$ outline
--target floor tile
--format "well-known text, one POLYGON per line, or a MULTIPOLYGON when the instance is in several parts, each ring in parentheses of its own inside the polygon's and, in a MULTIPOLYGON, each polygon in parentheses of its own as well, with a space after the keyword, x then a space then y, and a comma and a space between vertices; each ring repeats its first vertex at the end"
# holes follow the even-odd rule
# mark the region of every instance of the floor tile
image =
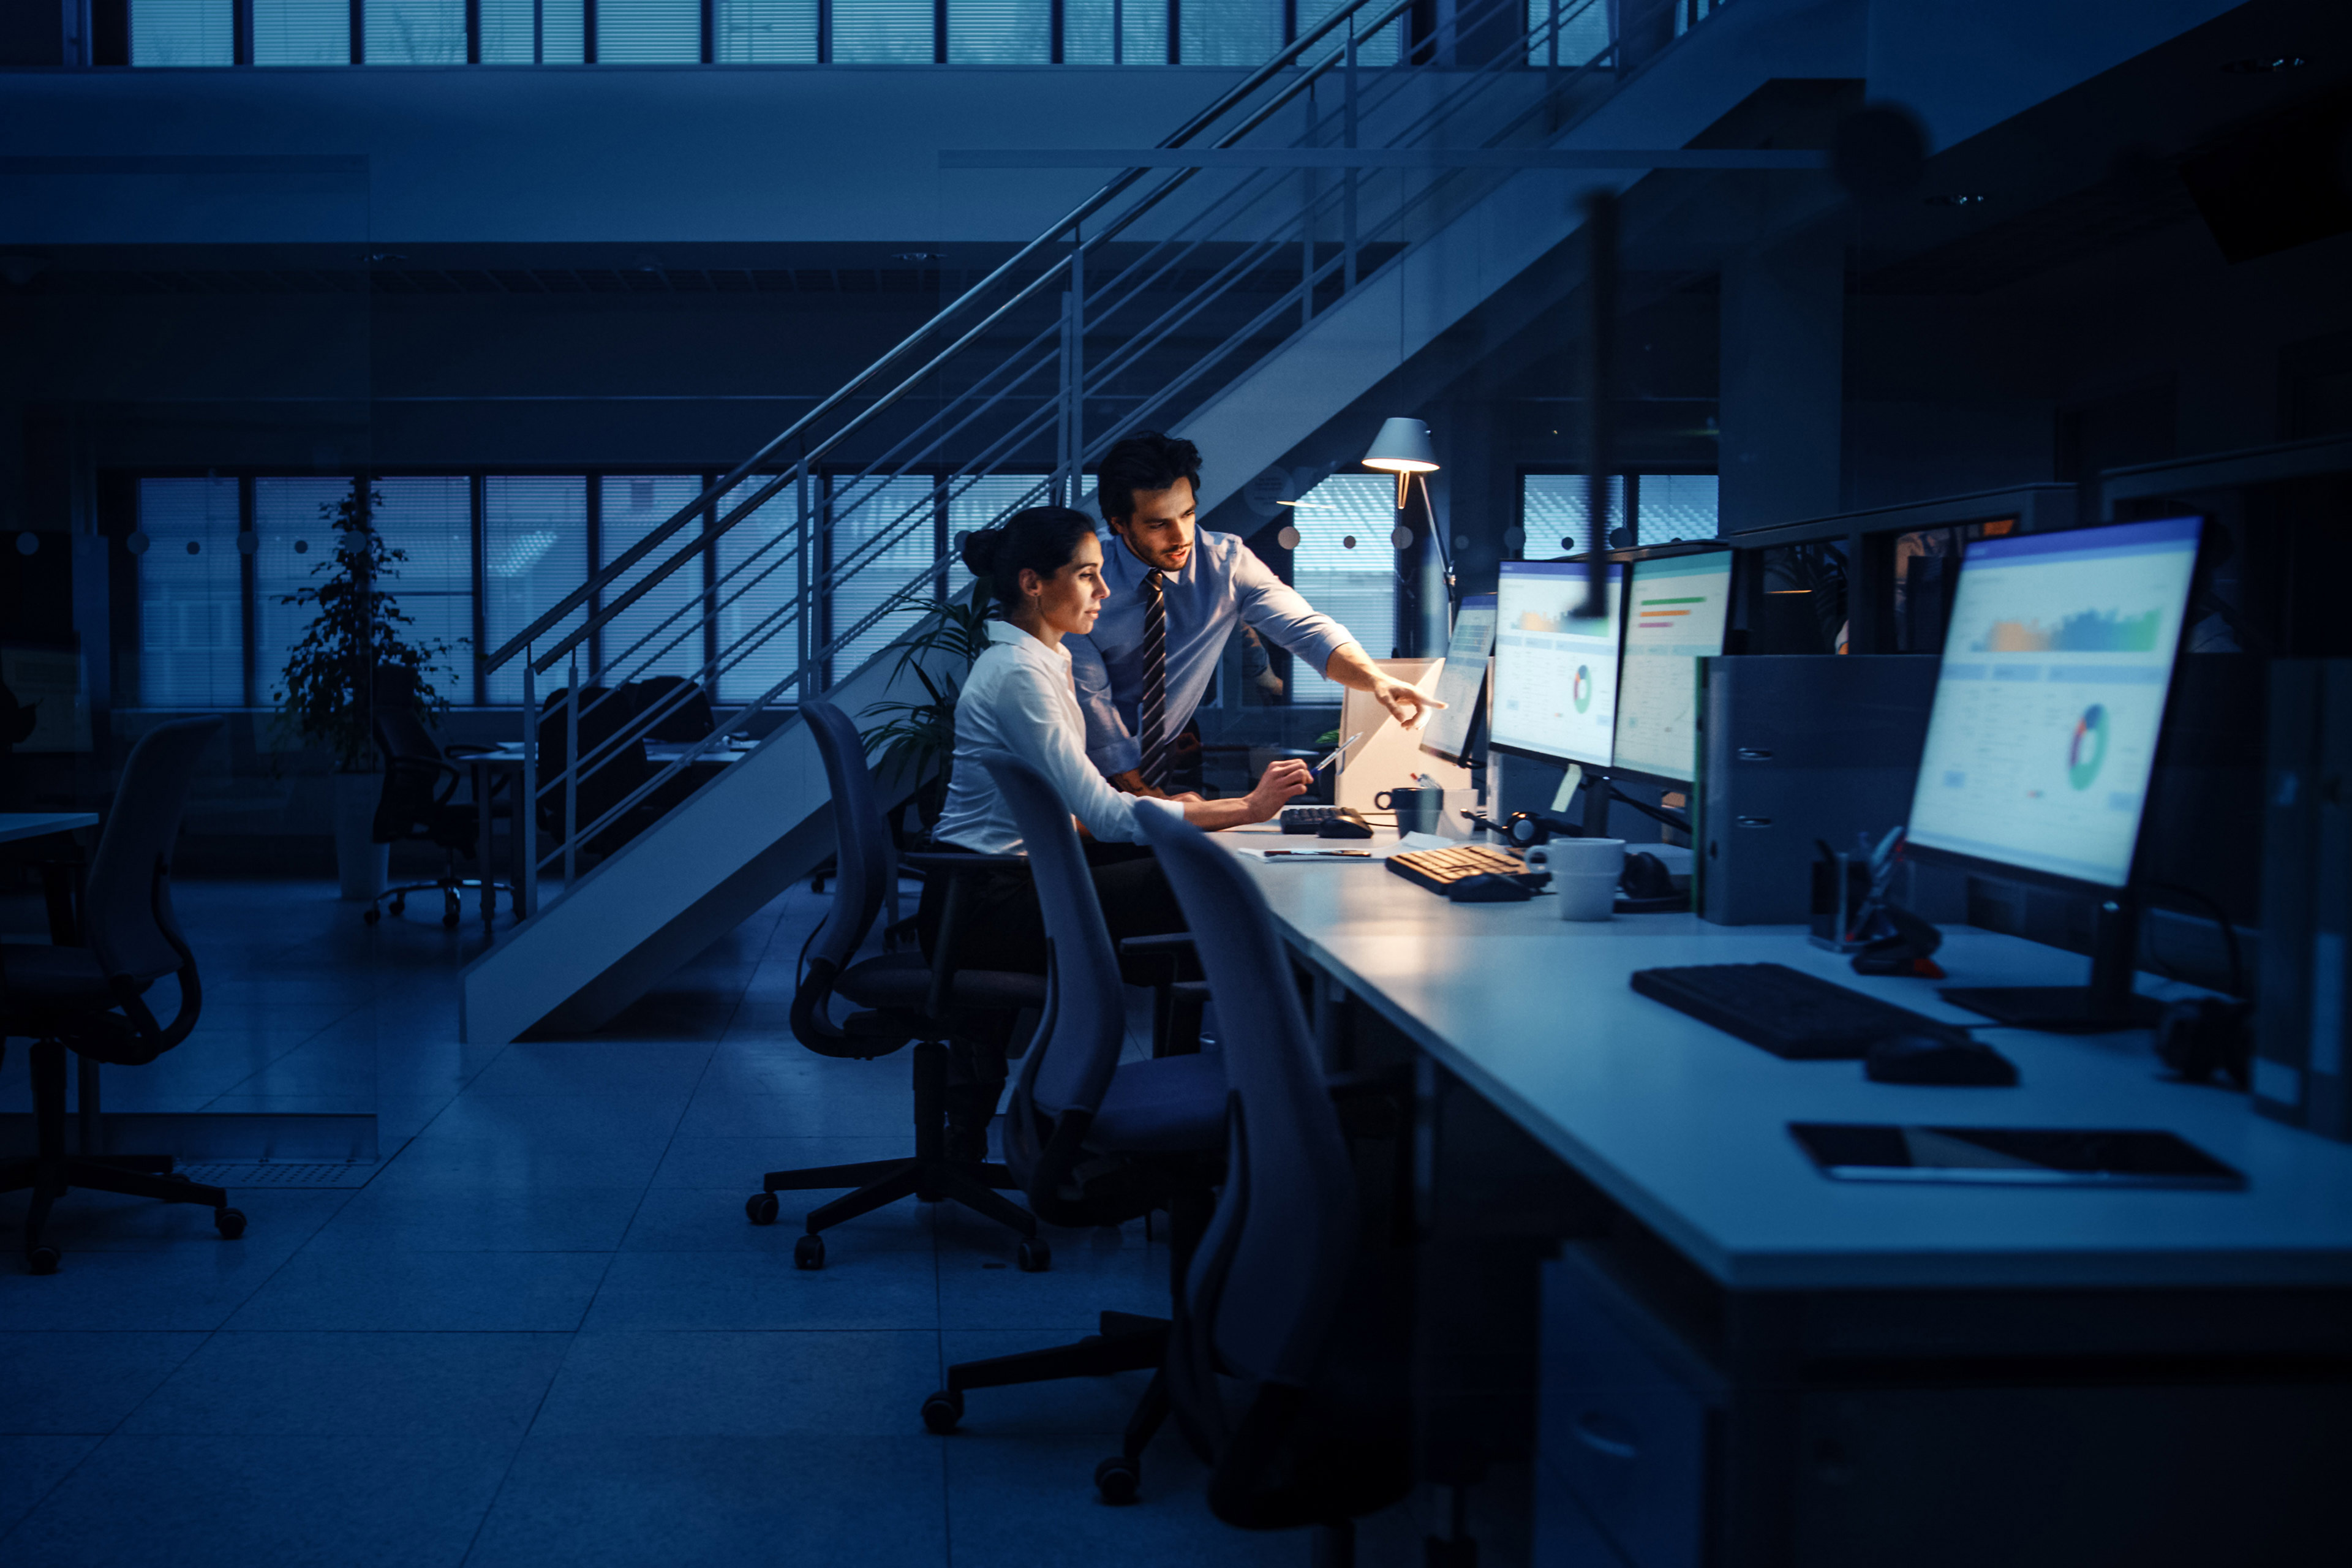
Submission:
POLYGON ((1091 1482, 1095 1466, 1118 1449, 1118 1442, 1103 1437, 990 1436, 962 1432, 940 1441, 946 1452, 948 1501, 954 1568, 1035 1568, 1041 1541, 1051 1541, 1054 1562, 1117 1564, 1118 1568, 1198 1568, 1202 1564, 1305 1564, 1309 1543, 1302 1532, 1258 1532, 1235 1530, 1216 1521, 1204 1503, 1205 1470, 1173 1429, 1164 1429, 1143 1456, 1141 1496, 1124 1507, 1101 1502, 1091 1482))
MULTIPOLYGON (((947 1560, 940 1445, 933 1438, 693 1436, 650 1444, 635 1436, 534 1436, 520 1452, 467 1562, 467 1568, 774 1568, 778 1564, 873 1564, 898 1568, 944 1567, 947 1560)), ((1039 1563, 1034 1541, 1025 1568, 1039 1563)))
POLYGON ((145 1434, 374 1434, 420 1436, 440 1433, 520 1441, 573 1340, 570 1334, 228 1331, 213 1335, 138 1408, 122 1430, 145 1434))
POLYGON ((603 1252, 620 1247, 645 1194, 643 1186, 524 1189, 454 1180, 439 1183, 415 1180, 362 1190, 309 1241, 309 1252, 603 1252))
POLYGON ((1102 1310, 1112 1310, 1148 1316, 1165 1316, 1170 1309, 1169 1255, 1163 1245, 1144 1246, 1138 1223, 1114 1249, 1102 1245, 1103 1233, 1045 1228, 1053 1258, 1049 1270, 1034 1274, 986 1266, 1013 1253, 1007 1233, 976 1217, 941 1214, 934 1221, 940 1231, 940 1304, 941 1327, 950 1330, 1091 1329, 1102 1310))
POLYGON ((880 1137, 765 1138, 711 1139, 680 1136, 672 1141, 653 1177, 653 1186, 718 1188, 740 1184, 745 1194, 760 1190, 761 1178, 769 1171, 803 1169, 822 1165, 908 1158, 914 1152, 911 1122, 904 1133, 880 1137))
POLYGON ((0 1331, 0 1430, 12 1434, 105 1434, 112 1430, 205 1342, 206 1336, 199 1332, 79 1331, 0 1331))
POLYGON ((459 1563, 513 1452, 514 1443, 467 1436, 396 1437, 373 1434, 362 1436, 115 1436, 82 1461, 0 1544, 0 1559, 51 1568, 255 1568, 261 1564, 330 1564, 339 1568, 435 1568, 459 1563))
POLYGON ((600 1253, 306 1253, 296 1258, 234 1316, 230 1325, 242 1330, 568 1331, 578 1327, 612 1255, 600 1253))
POLYGON ((930 1331, 772 1331, 688 1332, 585 1332, 578 1335, 533 1428, 534 1435, 626 1434, 667 1437, 698 1435, 905 1436, 921 1433, 921 1400, 940 1385, 939 1337, 930 1331))
POLYGON ((812 1089, 782 1093, 699 1092, 677 1125, 678 1136, 695 1138, 787 1138, 905 1136, 911 1144, 913 1118, 910 1095, 829 1096, 812 1089))
POLYGON ((22 1274, 14 1257, 0 1257, 0 1329, 207 1330, 218 1327, 286 1263, 286 1254, 215 1238, 134 1251, 67 1250, 59 1272, 44 1278, 22 1274))
POLYGON ((624 1253, 615 1255, 584 1326, 593 1331, 651 1330, 866 1329, 935 1330, 939 1321, 937 1268, 927 1251, 889 1251, 844 1258, 820 1270, 798 1270, 787 1258, 751 1253, 624 1253))
MULTIPOLYGON (((0 1436, 0 1539, 26 1514, 103 1440, 100 1437, 79 1436, 0 1436)), ((0 1551, 6 1550, 5 1539, 0 1540, 0 1551)))
MULTIPOLYGON (((779 1192, 780 1216, 767 1226, 751 1224, 744 1202, 758 1187, 756 1180, 749 1186, 706 1189, 655 1186, 644 1194, 620 1249, 629 1252, 686 1252, 740 1251, 789 1255, 803 1229, 805 1214, 844 1194, 844 1191, 779 1192)), ((826 1232, 828 1258, 846 1261, 869 1252, 932 1248, 931 1206, 908 1199, 877 1209, 826 1232)))

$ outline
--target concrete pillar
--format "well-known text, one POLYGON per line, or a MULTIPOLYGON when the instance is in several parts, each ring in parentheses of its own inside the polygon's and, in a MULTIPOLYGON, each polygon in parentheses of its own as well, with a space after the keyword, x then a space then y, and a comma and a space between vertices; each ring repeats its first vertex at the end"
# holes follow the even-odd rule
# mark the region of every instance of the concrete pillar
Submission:
POLYGON ((1805 237, 1727 257, 1721 272, 1719 420, 1721 528, 1727 533, 1840 511, 1844 240, 1835 233, 1805 237))

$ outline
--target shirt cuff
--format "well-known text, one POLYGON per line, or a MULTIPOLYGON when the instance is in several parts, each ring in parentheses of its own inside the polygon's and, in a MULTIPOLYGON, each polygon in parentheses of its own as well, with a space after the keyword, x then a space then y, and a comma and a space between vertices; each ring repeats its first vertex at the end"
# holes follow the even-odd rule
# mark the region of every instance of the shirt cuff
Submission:
POLYGON ((1088 750, 1087 755, 1090 762, 1106 778, 1140 766, 1141 758, 1140 743, 1131 737, 1122 736, 1088 750))
POLYGON ((1340 630, 1336 632, 1315 632, 1296 645, 1286 645, 1295 658, 1312 661, 1312 673, 1318 677, 1327 677, 1332 655, 1341 647, 1358 643, 1358 639, 1340 630))

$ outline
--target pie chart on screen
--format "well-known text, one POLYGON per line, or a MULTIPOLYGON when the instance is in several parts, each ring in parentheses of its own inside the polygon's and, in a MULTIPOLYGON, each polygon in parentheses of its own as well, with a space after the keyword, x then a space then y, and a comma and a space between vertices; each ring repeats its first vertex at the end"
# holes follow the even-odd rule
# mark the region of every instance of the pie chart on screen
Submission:
POLYGON ((2093 703, 2084 711, 2074 728, 2068 752, 2068 781, 2075 791, 2087 790, 2096 778, 2106 755, 2108 744, 2108 716, 2103 704, 2093 703))
POLYGON ((1589 710, 1592 696, 1592 682, 1589 666, 1580 665, 1577 668, 1572 681, 1571 695, 1576 712, 1582 713, 1589 710))

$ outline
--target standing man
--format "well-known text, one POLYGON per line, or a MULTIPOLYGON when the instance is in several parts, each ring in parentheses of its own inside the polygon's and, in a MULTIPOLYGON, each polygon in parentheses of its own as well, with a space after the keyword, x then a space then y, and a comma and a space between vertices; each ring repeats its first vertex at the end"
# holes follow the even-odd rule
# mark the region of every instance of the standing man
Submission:
POLYGON ((1197 531, 1195 511, 1200 455, 1193 443, 1147 431, 1116 443, 1100 462, 1097 500, 1109 532, 1101 575, 1110 593, 1090 636, 1066 637, 1087 730, 1088 758, 1116 788, 1139 795, 1163 796, 1175 740, 1195 710, 1237 621, 1339 684, 1370 693, 1403 726, 1412 727, 1440 702, 1381 671, 1347 631, 1276 577, 1237 536, 1197 531))

